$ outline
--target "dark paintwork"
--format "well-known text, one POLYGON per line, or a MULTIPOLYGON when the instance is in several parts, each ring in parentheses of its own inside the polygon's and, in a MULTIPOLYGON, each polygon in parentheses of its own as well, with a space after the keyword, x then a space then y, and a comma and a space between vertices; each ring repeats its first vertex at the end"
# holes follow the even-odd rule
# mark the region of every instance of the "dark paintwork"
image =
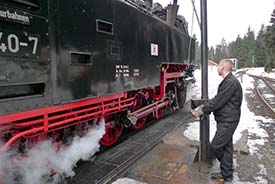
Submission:
MULTIPOLYGON (((162 62, 189 63, 194 59, 194 51, 191 52, 191 61, 188 61, 189 36, 175 29, 170 27, 154 16, 137 9, 124 2, 117 0, 68 0, 64 1, 48 0, 40 1, 41 9, 36 12, 21 10, 24 12, 29 13, 32 18, 30 25, 25 25, 18 23, 7 22, 0 20, 1 26, 0 30, 8 30, 19 35, 27 32, 40 35, 40 46, 41 50, 38 57, 26 57, 13 54, 9 56, 0 56, 0 72, 5 73, 11 72, 12 76, 8 81, 0 80, 0 89, 2 85, 13 85, 23 83, 27 84, 19 90, 24 90, 28 84, 39 82, 39 85, 28 85, 34 88, 44 88, 40 83, 45 84, 45 92, 39 95, 35 95, 5 99, 0 100, 1 109, 0 113, 2 114, 45 106, 52 104, 59 104, 78 99, 101 96, 103 95, 125 91, 140 89, 148 86, 159 85, 160 67, 162 62), (96 31, 96 20, 98 19, 111 23, 113 26, 113 33, 111 34, 96 31), (129 77, 116 76, 116 67, 123 65, 129 72, 129 77), (151 43, 158 44, 158 56, 151 56, 151 43), (133 72, 135 69, 139 71, 139 76, 134 76, 133 72), (76 63, 75 59, 79 57, 83 63, 76 63)), ((33 93, 38 94, 44 89, 37 89, 33 93)), ((31 89, 26 89, 27 93, 32 93, 31 89)), ((17 91, 19 88, 11 88, 17 91)), ((0 6, 4 6, 2 2, 0 6)))
MULTIPOLYGON (((29 46, 20 46, 18 53, 11 53, 8 48, 6 52, 0 51, 0 114, 2 114, 29 109, 32 109, 38 106, 46 106, 51 104, 50 87, 51 89, 50 72, 50 64, 51 64, 48 34, 48 1, 45 0, 40 2, 40 9, 38 12, 26 11, 26 9, 16 9, 13 3, 5 3, 10 1, 6 1, 0 0, 0 9, 3 11, 8 11, 11 13, 17 12, 17 14, 24 14, 29 17, 30 21, 29 25, 11 21, 8 19, 0 19, 0 30, 3 34, 0 41, 0 45, 4 43, 7 47, 7 36, 12 34, 17 36, 19 42, 28 43, 29 46), (32 54, 33 42, 28 40, 29 35, 39 37, 39 40, 37 48, 37 54, 32 54), (35 93, 36 95, 29 96, 26 94, 32 94, 35 93)), ((12 40, 12 48, 15 48, 14 38, 12 40)))

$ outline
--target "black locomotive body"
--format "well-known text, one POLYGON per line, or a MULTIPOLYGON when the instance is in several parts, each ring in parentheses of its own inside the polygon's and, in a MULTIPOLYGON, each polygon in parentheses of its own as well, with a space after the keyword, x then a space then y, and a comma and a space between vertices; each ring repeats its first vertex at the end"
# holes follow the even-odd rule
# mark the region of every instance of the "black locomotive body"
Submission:
MULTIPOLYGON (((6 148, 20 141, 27 145, 28 137, 37 135, 39 140, 43 137, 52 136, 51 132, 60 132, 64 129, 79 124, 91 122, 99 116, 113 122, 117 115, 129 117, 129 112, 139 120, 152 113, 157 117, 159 109, 169 105, 181 97, 174 99, 166 93, 174 93, 185 85, 185 80, 188 76, 190 65, 194 59, 194 40, 187 34, 166 23, 149 10, 128 0, 15 0, 0 0, 0 138, 6 148)), ((106 138, 108 145, 113 143, 113 138, 106 138)), ((134 125, 140 121, 134 121, 134 125)))

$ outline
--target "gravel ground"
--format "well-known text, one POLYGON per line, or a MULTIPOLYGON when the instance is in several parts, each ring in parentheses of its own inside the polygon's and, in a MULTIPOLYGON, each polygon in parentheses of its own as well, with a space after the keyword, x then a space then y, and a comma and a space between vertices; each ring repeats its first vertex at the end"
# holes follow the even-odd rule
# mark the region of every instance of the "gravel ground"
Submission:
MULTIPOLYGON (((257 154, 253 154, 249 153, 248 155, 241 154, 235 155, 235 162, 236 171, 241 182, 242 181, 249 181, 252 183, 264 183, 275 184, 275 165, 273 164, 275 161, 275 125, 274 118, 275 120, 275 115, 270 112, 264 105, 256 94, 254 90, 252 90, 251 94, 246 94, 246 98, 248 105, 249 110, 257 116, 262 116, 268 118, 273 119, 273 122, 266 123, 262 121, 258 123, 260 123, 260 127, 266 131, 268 135, 264 144, 264 145, 257 145, 258 151, 257 149, 257 154)), ((249 139, 253 140, 258 138, 257 136, 249 135, 249 139)))

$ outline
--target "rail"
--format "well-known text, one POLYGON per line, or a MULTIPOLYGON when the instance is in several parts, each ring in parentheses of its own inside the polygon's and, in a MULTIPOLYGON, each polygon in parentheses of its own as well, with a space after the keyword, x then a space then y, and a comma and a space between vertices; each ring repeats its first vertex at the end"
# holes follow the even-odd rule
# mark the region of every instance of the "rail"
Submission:
POLYGON ((257 94, 268 109, 274 114, 275 114, 275 89, 270 84, 267 80, 266 77, 257 76, 253 75, 248 75, 254 78, 255 80, 254 82, 255 90, 257 94), (268 100, 268 99, 264 97, 264 91, 262 90, 260 90, 259 85, 260 80, 262 80, 266 86, 273 95, 273 98, 270 100, 268 100), (274 103, 271 103, 272 102, 274 103))
MULTIPOLYGON (((110 172, 102 178, 94 183, 97 184, 107 184, 111 182, 128 168, 132 165, 144 155, 160 143, 162 138, 171 131, 177 128, 186 122, 186 120, 192 118, 192 116, 189 112, 185 117, 179 120, 175 123, 172 126, 172 122, 170 127, 162 131, 159 135, 154 138, 156 139, 151 140, 149 144, 143 146, 138 152, 134 153, 131 157, 127 158, 124 162, 115 169, 110 172)), ((168 119, 170 119, 169 116, 168 119)), ((183 112, 178 112, 181 113, 183 112)))

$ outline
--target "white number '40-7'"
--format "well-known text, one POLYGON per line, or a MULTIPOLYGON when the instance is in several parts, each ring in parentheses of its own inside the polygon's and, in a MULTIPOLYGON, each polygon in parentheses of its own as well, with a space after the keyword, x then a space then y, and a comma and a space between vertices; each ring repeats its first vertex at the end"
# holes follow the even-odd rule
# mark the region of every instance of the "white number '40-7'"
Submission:
MULTIPOLYGON (((9 34, 7 37, 7 46, 4 40, 4 44, 2 41, 3 32, 0 32, 0 51, 1 51, 5 53, 7 49, 12 53, 18 53, 20 49, 20 46, 27 47, 29 46, 29 43, 24 42, 20 42, 20 41, 17 35, 13 34, 9 34)), ((29 35, 28 40, 29 42, 33 42, 32 53, 33 55, 37 54, 38 40, 39 40, 38 37, 30 36, 29 35)))
POLYGON ((17 36, 13 34, 9 34, 11 35, 8 35, 7 39, 8 43, 8 47, 9 51, 13 53, 17 53, 19 50, 19 40, 17 36))
POLYGON ((33 49, 32 54, 36 54, 37 51, 38 39, 39 38, 30 36, 28 37, 29 41, 34 41, 33 49))

